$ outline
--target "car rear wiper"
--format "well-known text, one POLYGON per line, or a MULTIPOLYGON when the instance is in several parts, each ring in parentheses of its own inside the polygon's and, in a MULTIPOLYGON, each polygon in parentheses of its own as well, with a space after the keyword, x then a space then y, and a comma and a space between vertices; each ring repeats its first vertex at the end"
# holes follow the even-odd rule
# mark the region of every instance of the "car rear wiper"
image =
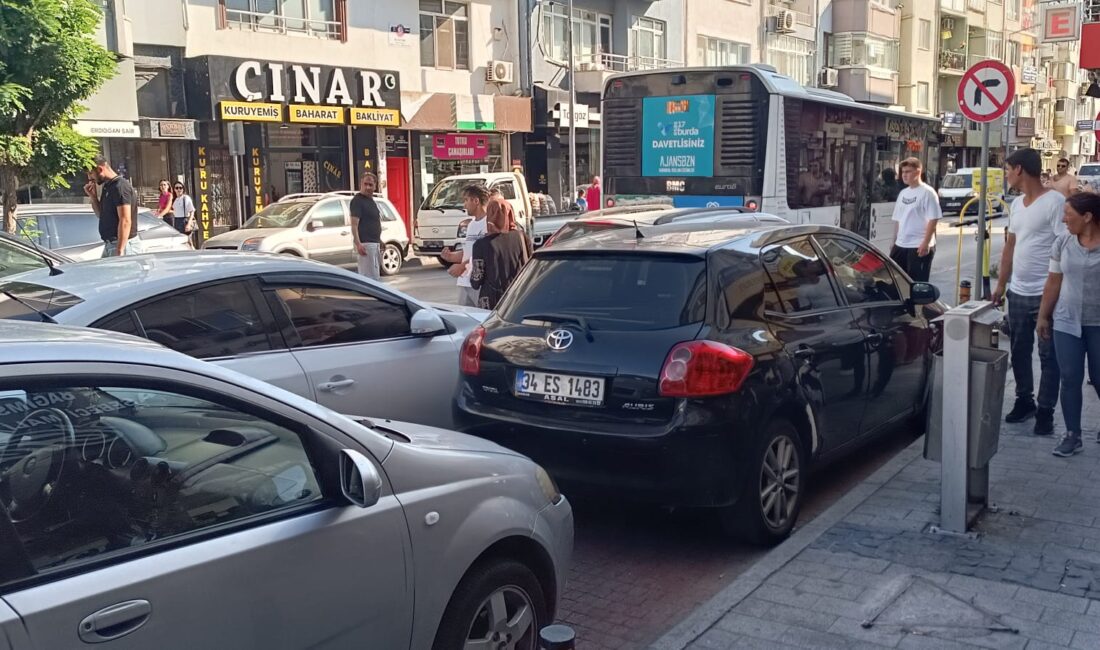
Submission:
POLYGON ((582 316, 556 313, 536 313, 524 315, 521 320, 535 320, 547 322, 571 322, 579 325, 584 334, 588 342, 592 342, 593 338, 590 327, 586 318, 582 316))
POLYGON ((43 322, 57 324, 56 320, 48 314, 34 307, 22 299, 6 290, 0 290, 0 293, 17 302, 38 315, 43 322))

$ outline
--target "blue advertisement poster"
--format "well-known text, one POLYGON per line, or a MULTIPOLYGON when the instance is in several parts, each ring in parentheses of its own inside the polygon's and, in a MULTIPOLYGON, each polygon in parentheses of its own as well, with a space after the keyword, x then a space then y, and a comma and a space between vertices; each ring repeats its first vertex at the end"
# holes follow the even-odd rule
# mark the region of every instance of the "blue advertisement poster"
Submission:
POLYGON ((643 99, 642 130, 642 176, 708 177, 713 175, 714 147, 714 119, 715 97, 711 95, 690 95, 692 96, 648 97, 643 99))

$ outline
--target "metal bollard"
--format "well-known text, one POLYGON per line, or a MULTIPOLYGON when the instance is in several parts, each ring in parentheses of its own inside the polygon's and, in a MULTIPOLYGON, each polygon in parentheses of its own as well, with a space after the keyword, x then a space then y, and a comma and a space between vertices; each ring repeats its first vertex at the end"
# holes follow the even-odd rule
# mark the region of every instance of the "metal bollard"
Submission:
POLYGON ((542 628, 539 636, 540 642, 540 650, 575 650, 575 633, 572 628, 562 625, 552 625, 542 628))

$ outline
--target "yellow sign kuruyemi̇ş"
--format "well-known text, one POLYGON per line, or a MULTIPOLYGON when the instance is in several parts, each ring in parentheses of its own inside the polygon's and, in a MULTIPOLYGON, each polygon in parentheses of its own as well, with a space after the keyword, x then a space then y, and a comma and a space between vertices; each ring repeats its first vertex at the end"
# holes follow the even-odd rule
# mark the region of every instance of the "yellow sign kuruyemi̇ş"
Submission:
POLYGON ((221 120, 251 121, 256 122, 283 122, 282 104, 268 103, 221 101, 220 106, 221 120))
POLYGON ((361 108, 356 107, 351 109, 351 123, 357 125, 400 126, 400 112, 395 109, 361 108))
POLYGON ((334 107, 299 105, 289 105, 289 122, 301 123, 344 124, 345 122, 346 109, 342 107, 334 107))

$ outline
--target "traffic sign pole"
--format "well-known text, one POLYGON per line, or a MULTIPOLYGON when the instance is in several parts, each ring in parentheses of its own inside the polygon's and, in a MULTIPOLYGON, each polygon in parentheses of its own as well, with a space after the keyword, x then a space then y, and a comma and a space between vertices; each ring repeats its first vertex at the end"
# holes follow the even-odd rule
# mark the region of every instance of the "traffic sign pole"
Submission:
POLYGON ((976 300, 983 300, 987 298, 984 279, 984 254, 986 227, 986 213, 988 205, 988 167, 990 134, 989 121, 982 124, 982 143, 981 156, 982 160, 979 202, 976 267, 974 288, 976 292, 976 300))

